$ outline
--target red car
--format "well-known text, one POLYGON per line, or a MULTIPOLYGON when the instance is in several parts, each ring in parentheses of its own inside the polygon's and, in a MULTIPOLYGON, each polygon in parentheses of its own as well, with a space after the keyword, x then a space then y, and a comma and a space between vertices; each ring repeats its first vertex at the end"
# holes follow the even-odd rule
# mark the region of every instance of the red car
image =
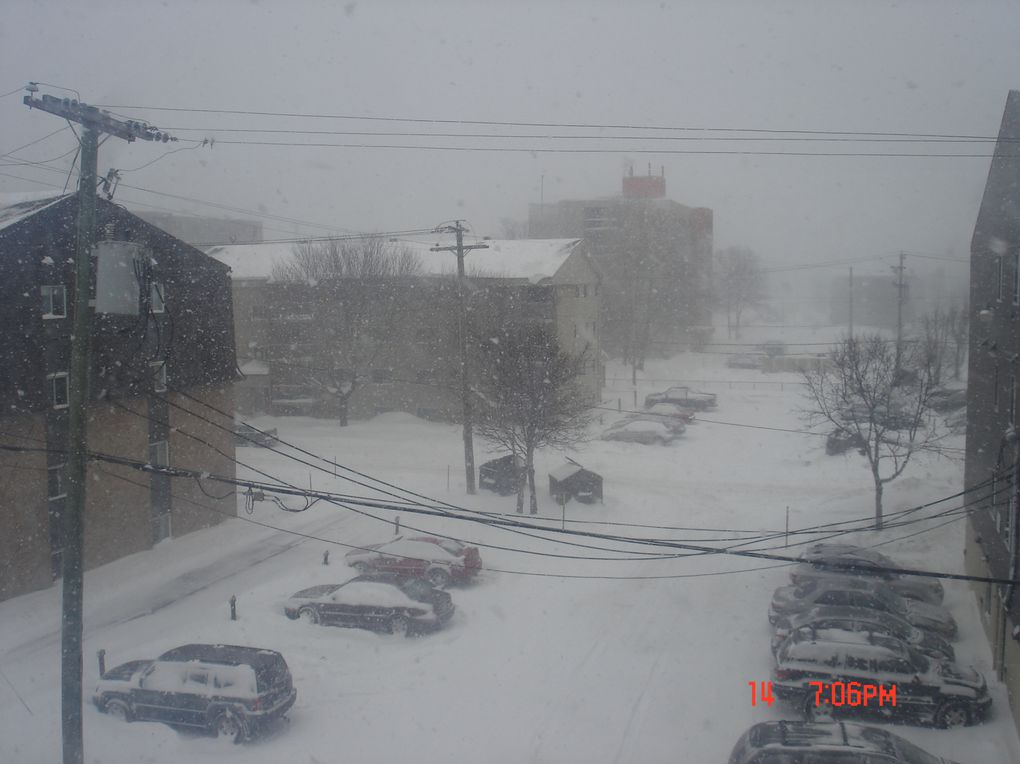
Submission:
POLYGON ((481 561, 478 549, 455 540, 428 536, 397 537, 387 542, 352 550, 345 555, 346 562, 361 574, 372 572, 386 572, 422 578, 437 588, 441 588, 452 582, 466 582, 475 576, 481 568, 481 561))

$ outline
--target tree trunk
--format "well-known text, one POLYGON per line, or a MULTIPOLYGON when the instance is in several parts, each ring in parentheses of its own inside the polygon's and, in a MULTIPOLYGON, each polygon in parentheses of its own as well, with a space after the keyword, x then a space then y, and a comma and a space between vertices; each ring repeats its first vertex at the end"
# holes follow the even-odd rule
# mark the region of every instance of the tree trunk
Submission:
POLYGON ((526 463, 527 477, 529 486, 530 498, 530 514, 534 515, 538 513, 537 500, 537 496, 535 482, 535 473, 533 461, 534 453, 534 448, 529 446, 526 452, 526 463))
POLYGON ((348 401, 346 395, 339 398, 338 406, 339 410, 338 412, 339 424, 342 428, 348 426, 348 401))
POLYGON ((515 447, 512 451, 513 458, 514 482, 516 490, 516 512, 520 514, 524 513, 524 497, 525 485, 524 472, 518 466, 519 459, 517 451, 515 447))
POLYGON ((876 472, 873 472, 875 483, 875 530, 883 530, 883 507, 882 503, 883 489, 883 485, 876 472))

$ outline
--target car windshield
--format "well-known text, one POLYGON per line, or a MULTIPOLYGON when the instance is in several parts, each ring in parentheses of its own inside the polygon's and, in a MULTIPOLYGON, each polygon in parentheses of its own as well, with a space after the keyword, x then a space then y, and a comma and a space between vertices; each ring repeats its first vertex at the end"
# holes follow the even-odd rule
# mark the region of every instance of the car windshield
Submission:
MULTIPOLYGON (((1015 496, 1020 379, 1020 0, 9 0, 0 3, 0 761, 125 764, 368 762, 721 762, 753 725, 796 738, 796 724, 825 716, 774 660, 793 630, 852 646, 862 677, 898 638, 933 655, 927 688, 961 693, 923 712, 841 706, 838 721, 906 729, 915 744, 950 761, 1020 761, 1017 593, 996 590, 1020 555, 1015 496), (277 651, 294 679, 229 717, 194 712, 193 731, 112 693, 103 672, 194 644, 277 651), (246 740, 225 752, 206 738, 233 730, 246 740), (932 673, 948 657, 957 678, 932 673)), ((169 678, 214 696, 215 676, 169 678)), ((751 744, 742 757, 786 755, 751 744)))
POLYGON ((929 753, 903 738, 897 736, 893 742, 904 764, 943 764, 943 760, 929 753))

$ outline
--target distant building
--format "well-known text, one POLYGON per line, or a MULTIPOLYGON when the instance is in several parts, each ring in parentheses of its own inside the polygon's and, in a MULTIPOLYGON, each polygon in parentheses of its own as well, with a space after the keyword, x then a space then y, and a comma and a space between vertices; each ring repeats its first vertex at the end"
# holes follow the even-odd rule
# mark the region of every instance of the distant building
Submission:
POLYGON ((263 227, 261 221, 187 215, 154 211, 140 211, 133 214, 190 245, 205 249, 212 245, 232 243, 250 243, 263 241, 263 227))
MULTIPOLYGON (((96 308, 92 337, 88 440, 89 450, 152 464, 198 469, 228 477, 234 476, 232 428, 235 367, 229 274, 225 266, 105 199, 96 198, 97 242, 92 269, 96 308)), ((74 267, 77 237, 77 194, 0 203, 0 444, 32 450, 0 452, 0 600, 47 586, 60 574, 68 420, 71 317, 75 308, 74 267)), ((85 566, 90 568, 153 546, 157 541, 218 523, 236 512, 236 499, 207 496, 194 481, 185 482, 104 462, 88 463, 85 517, 85 566)))
MULTIPOLYGON (((855 274, 853 280, 853 320, 855 327, 865 327, 895 329, 898 321, 898 292, 895 273, 891 270, 885 274, 855 274)), ((849 300, 851 289, 848 274, 840 277, 832 277, 829 287, 830 322, 835 325, 847 324, 849 320, 849 300)), ((904 278, 903 310, 902 319, 905 326, 915 319, 913 292, 913 279, 908 272, 904 278)))
MULTIPOLYGON (((966 571, 972 575, 1012 580, 1020 579, 1020 515, 1018 509, 1020 442, 1017 433, 1018 377, 1020 370, 1020 184, 1020 92, 1010 90, 971 243, 970 327, 965 478, 966 502, 969 506, 965 552, 966 571)), ((994 668, 1007 688, 1013 718, 1020 729, 1020 593, 1014 585, 974 583, 984 629, 991 647, 994 668)))
MULTIPOLYGON (((366 279, 336 279, 311 284, 272 280, 274 265, 291 258, 290 246, 276 244, 223 246, 212 249, 209 254, 232 268, 238 361, 245 378, 239 385, 239 405, 259 405, 271 413, 339 417, 336 390, 353 380, 357 381, 345 411, 351 418, 366 418, 385 411, 405 411, 428 419, 457 420, 460 415, 459 382, 453 371, 458 368, 456 260, 450 253, 430 252, 430 244, 405 244, 423 266, 419 276, 366 279), (341 338, 351 317, 371 323, 361 328, 373 346, 359 348, 357 359, 344 355, 341 338)), ((545 321, 555 333, 561 348, 572 353, 585 353, 588 361, 581 384, 593 402, 600 399, 604 370, 599 322, 600 278, 580 240, 488 241, 488 249, 471 251, 466 257, 468 322, 474 318, 545 321)))
POLYGON ((529 237, 534 238, 584 237, 593 259, 604 276, 605 293, 602 307, 606 346, 620 353, 637 322, 649 323, 655 340, 667 347, 692 341, 692 335, 711 330, 712 312, 713 210, 688 207, 666 198, 665 175, 633 176, 624 176, 621 196, 561 201, 529 205, 529 237))

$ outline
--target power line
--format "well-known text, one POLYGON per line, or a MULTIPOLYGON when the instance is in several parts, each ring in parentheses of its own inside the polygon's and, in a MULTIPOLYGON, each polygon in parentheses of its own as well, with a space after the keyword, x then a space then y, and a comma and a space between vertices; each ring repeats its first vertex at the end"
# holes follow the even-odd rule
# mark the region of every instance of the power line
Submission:
POLYGON ((763 134, 898 137, 945 139, 996 140, 997 136, 984 136, 960 134, 943 134, 899 132, 853 131, 752 128, 742 127, 720 127, 659 125, 536 122, 455 119, 310 113, 257 111, 252 110, 195 108, 131 105, 96 104, 102 108, 193 113, 225 114, 322 119, 462 125, 555 128, 651 130, 682 132, 758 133, 763 134))

